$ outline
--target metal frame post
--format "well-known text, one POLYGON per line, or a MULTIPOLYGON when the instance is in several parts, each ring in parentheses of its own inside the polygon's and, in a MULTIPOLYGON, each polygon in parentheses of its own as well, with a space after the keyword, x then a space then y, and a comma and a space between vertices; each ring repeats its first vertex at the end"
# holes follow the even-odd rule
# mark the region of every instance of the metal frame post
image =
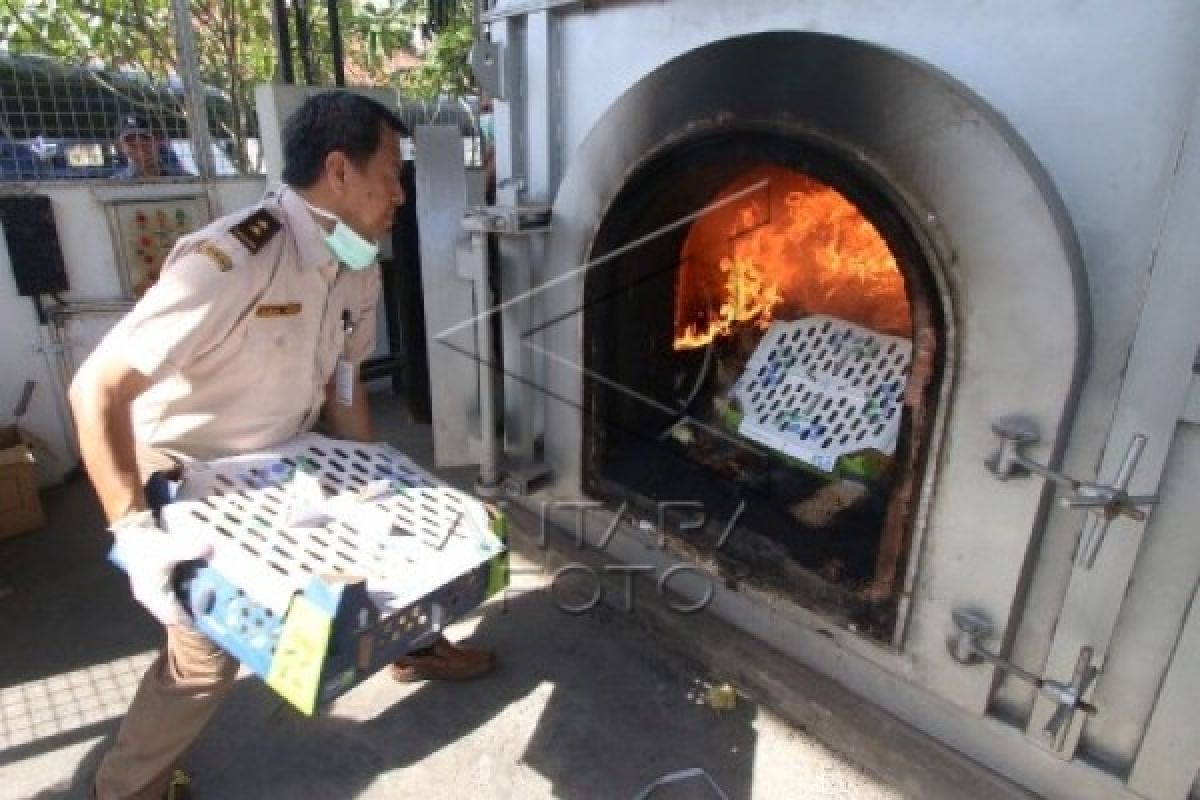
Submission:
POLYGON ((213 156, 211 148, 211 138, 204 87, 199 80, 200 72, 189 0, 172 0, 172 10, 176 26, 176 43, 178 50, 180 71, 188 113, 194 160, 201 179, 210 180, 214 175, 213 156))
POLYGON ((331 49, 335 86, 342 87, 346 86, 343 43, 340 28, 340 22, 338 14, 339 8, 338 0, 327 0, 327 12, 329 20, 331 49))
POLYGON ((277 57, 279 62, 280 76, 284 83, 290 85, 295 83, 294 71, 291 48, 291 37, 286 0, 272 0, 272 11, 277 57))

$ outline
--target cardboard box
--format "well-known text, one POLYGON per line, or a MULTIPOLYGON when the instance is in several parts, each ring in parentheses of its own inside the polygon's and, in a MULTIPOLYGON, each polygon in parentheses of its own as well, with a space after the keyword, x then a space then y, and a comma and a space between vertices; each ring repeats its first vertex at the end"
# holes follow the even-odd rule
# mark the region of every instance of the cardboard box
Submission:
POLYGON ((15 425, 0 426, 0 539, 29 531, 43 526, 45 521, 38 491, 38 484, 33 455, 27 439, 15 425))

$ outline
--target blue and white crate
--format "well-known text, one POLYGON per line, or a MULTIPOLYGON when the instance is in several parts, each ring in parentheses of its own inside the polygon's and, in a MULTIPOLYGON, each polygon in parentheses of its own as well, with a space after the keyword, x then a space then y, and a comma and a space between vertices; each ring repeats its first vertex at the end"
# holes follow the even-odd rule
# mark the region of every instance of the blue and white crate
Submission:
POLYGON ((912 343, 907 338, 883 334, 859 325, 827 315, 814 315, 795 320, 773 322, 764 334, 732 391, 744 414, 737 433, 826 473, 833 473, 840 458, 871 449, 888 456, 894 452, 902 420, 903 397, 912 361, 912 343))
POLYGON ((214 557, 187 576, 180 587, 200 630, 245 664, 300 710, 310 713, 406 653, 431 643, 445 626, 469 612, 505 585, 508 574, 502 517, 493 518, 481 501, 445 484, 390 446, 344 442, 309 434, 267 452, 189 465, 175 501, 161 509, 166 531, 203 537, 213 545, 214 557))

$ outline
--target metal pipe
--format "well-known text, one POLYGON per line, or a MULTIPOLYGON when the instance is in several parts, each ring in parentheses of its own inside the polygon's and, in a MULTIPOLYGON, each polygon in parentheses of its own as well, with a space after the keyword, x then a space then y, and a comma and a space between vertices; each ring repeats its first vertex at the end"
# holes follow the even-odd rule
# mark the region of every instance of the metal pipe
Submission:
MULTIPOLYGON (((74 458, 78 456, 76 443, 77 438, 72 415, 68 407, 67 392, 71 373, 66 368, 64 356, 65 351, 64 340, 57 321, 53 316, 50 309, 45 308, 41 296, 35 294, 32 298, 36 310, 38 321, 38 349, 44 358, 50 381, 49 389, 61 427, 64 432, 68 455, 74 458)), ((20 417, 25 413, 23 409, 14 416, 20 417)), ((27 399, 22 402, 22 406, 27 405, 27 399)))
POLYGON ((1050 482, 1068 489, 1079 489, 1079 482, 1071 478, 1033 461, 1022 453, 1016 452, 1012 460, 1029 471, 1038 475, 1050 482))
POLYGON ((39 326, 39 348, 45 360, 47 371, 51 378, 50 392, 54 400, 55 410, 63 429, 68 458, 75 459, 79 458, 78 445, 78 435, 67 397, 72 374, 67 365, 65 354, 65 338, 57 321, 52 317, 44 324, 39 326))
POLYGON ((305 86, 313 86, 315 82, 315 70, 312 58, 310 18, 307 4, 308 0, 293 0, 293 9, 295 13, 297 30, 296 37, 300 62, 305 86))
POLYGON ((1118 469, 1114 482, 1114 486, 1121 490, 1126 490, 1147 443, 1147 437, 1140 433, 1135 435, 1118 469))
POLYGON ((327 10, 329 21, 331 48, 335 86, 342 87, 346 86, 343 43, 340 29, 339 10, 338 0, 327 0, 327 10))
POLYGON ((477 488, 487 491, 496 488, 500 482, 499 443, 497 424, 494 360, 496 355, 493 338, 493 312, 490 279, 490 260, 487 253, 488 233, 474 231, 470 236, 470 245, 475 252, 475 263, 479 265, 475 277, 475 289, 479 312, 476 317, 476 332, 478 349, 480 414, 480 471, 477 488))
POLYGON ((284 84, 290 85, 295 83, 294 72, 292 57, 291 39, 286 0, 272 0, 272 14, 276 48, 280 71, 280 76, 284 84))
POLYGON ((195 43, 195 36, 189 0, 172 0, 172 9, 175 22, 179 67, 188 113, 193 150, 193 160, 202 179, 211 180, 214 175, 213 157, 206 99, 203 85, 199 82, 200 68, 195 43))
POLYGON ((988 651, 982 647, 978 641, 970 640, 970 650, 975 656, 1005 671, 1012 673, 1039 688, 1042 684, 1042 677, 1020 667, 1011 661, 988 651))
POLYGON ((510 17, 520 16, 567 6, 580 5, 586 0, 514 0, 502 7, 488 12, 482 15, 482 22, 489 23, 510 17))
POLYGON ((473 41, 478 42, 482 40, 483 28, 483 8, 484 0, 472 0, 472 19, 473 41))
POLYGON ((74 301, 47 310, 47 315, 53 319, 66 318, 88 314, 126 313, 135 306, 134 301, 117 299, 112 300, 82 301, 78 302, 74 301))

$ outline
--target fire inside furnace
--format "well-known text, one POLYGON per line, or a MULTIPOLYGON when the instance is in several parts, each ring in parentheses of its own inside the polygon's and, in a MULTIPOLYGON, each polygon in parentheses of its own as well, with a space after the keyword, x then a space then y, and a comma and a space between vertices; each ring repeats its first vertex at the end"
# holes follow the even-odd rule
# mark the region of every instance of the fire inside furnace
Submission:
MULTIPOLYGON (((911 358, 912 319, 903 276, 884 238, 859 209, 838 191, 807 176, 779 166, 764 166, 748 171, 724 189, 691 228, 682 247, 675 296, 673 350, 715 350, 704 362, 717 373, 715 384, 729 391, 713 393, 710 408, 720 426, 820 472, 879 470, 879 457, 891 456, 896 444, 905 379, 911 358)), ((686 426, 675 431, 676 436, 693 437, 686 426)))
POLYGON ((778 592, 842 624, 885 640, 891 633, 928 416, 926 405, 938 351, 922 257, 906 223, 886 196, 830 155, 786 141, 749 137, 702 144, 668 156, 631 180, 598 230, 593 255, 603 265, 589 273, 585 322, 586 390, 585 486, 590 495, 660 528, 680 555, 714 565, 727 580, 778 592))
POLYGON ((747 173, 724 190, 690 230, 683 247, 676 295, 675 350, 701 347, 745 324, 763 331, 773 319, 825 313, 885 333, 911 337, 912 321, 902 274, 885 240, 863 214, 838 191, 809 177, 779 166, 764 166, 747 173))

